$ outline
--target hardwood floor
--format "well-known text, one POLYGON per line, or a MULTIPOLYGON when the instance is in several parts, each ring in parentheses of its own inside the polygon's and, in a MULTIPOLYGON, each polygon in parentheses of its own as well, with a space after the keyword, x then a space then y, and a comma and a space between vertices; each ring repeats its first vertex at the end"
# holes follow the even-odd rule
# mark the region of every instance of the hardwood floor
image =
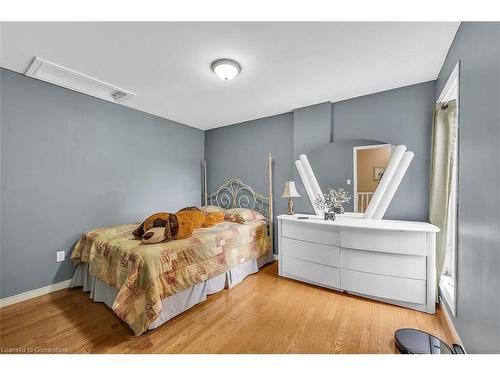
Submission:
POLYGON ((0 309, 0 352, 17 351, 83 353, 397 353, 393 338, 394 329, 405 327, 412 327, 426 330, 450 343, 452 338, 441 314, 431 315, 313 286, 277 276, 277 262, 263 267, 259 273, 248 277, 234 288, 212 295, 203 303, 178 316, 157 329, 136 338, 125 323, 121 322, 105 304, 92 302, 80 288, 56 292, 0 309))

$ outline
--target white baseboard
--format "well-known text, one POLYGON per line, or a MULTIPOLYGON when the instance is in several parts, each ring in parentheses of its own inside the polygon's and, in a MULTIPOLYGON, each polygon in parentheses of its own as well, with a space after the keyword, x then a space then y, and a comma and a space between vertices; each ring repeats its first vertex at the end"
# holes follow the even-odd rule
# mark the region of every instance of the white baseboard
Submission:
POLYGON ((46 294, 63 289, 68 288, 72 279, 70 279, 63 281, 33 290, 25 292, 12 296, 0 299, 0 308, 4 307, 20 302, 27 300, 46 294))
POLYGON ((460 345, 463 349, 466 353, 466 349, 461 339, 456 330, 450 317, 447 309, 443 301, 439 297, 439 301, 440 309, 448 327, 449 328, 453 338, 456 342, 455 343, 460 345))

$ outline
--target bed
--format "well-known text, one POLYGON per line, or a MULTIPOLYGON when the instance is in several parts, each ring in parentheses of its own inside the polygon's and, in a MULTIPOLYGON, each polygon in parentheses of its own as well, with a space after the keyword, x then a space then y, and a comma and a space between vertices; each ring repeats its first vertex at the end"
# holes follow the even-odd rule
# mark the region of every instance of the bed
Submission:
POLYGON ((128 224, 95 229, 84 233, 73 249, 71 258, 76 267, 70 287, 82 287, 94 301, 104 303, 138 335, 155 328, 206 299, 208 295, 236 285, 249 275, 256 272, 265 264, 274 260, 272 249, 273 233, 271 154, 268 161, 270 191, 268 196, 258 194, 248 185, 237 179, 231 178, 210 195, 207 191, 206 163, 203 164, 204 191, 203 196, 204 205, 217 206, 223 209, 245 208, 253 210, 259 214, 244 223, 225 221, 212 227, 195 230, 190 238, 145 245, 131 234, 139 223, 128 224))

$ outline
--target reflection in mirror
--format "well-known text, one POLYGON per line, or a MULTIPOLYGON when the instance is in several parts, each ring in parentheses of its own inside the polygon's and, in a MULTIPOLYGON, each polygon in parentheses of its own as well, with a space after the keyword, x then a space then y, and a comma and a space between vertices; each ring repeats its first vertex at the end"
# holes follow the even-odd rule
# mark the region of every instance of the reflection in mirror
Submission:
MULTIPOLYGON (((344 208, 346 212, 364 212, 384 172, 391 155, 392 146, 382 141, 363 139, 349 139, 328 144, 310 151, 307 156, 315 174, 321 190, 325 193, 331 188, 341 187, 350 193, 353 198, 344 208)), ((302 181, 297 181, 298 189, 305 193, 302 181)), ((309 211, 313 212, 311 204, 309 211)))
POLYGON ((365 212, 380 182, 391 157, 392 146, 388 144, 376 144, 378 145, 358 146, 353 146, 353 204, 353 211, 361 213, 365 212))

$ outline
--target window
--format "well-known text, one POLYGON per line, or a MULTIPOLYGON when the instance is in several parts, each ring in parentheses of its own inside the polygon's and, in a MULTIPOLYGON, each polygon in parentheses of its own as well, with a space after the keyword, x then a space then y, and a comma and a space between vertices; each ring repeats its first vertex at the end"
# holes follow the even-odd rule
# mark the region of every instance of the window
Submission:
MULTIPOLYGON (((456 289, 457 271, 456 267, 457 261, 457 216, 458 212, 457 208, 458 202, 458 141, 457 146, 453 152, 452 157, 454 161, 453 165, 450 201, 450 209, 448 213, 448 224, 447 233, 445 262, 442 274, 439 281, 440 294, 454 315, 456 315, 456 289)), ((438 102, 447 102, 455 99, 457 103, 457 115, 459 112, 459 63, 457 63, 439 97, 438 102)), ((451 136, 458 140, 458 125, 456 133, 451 136)))

